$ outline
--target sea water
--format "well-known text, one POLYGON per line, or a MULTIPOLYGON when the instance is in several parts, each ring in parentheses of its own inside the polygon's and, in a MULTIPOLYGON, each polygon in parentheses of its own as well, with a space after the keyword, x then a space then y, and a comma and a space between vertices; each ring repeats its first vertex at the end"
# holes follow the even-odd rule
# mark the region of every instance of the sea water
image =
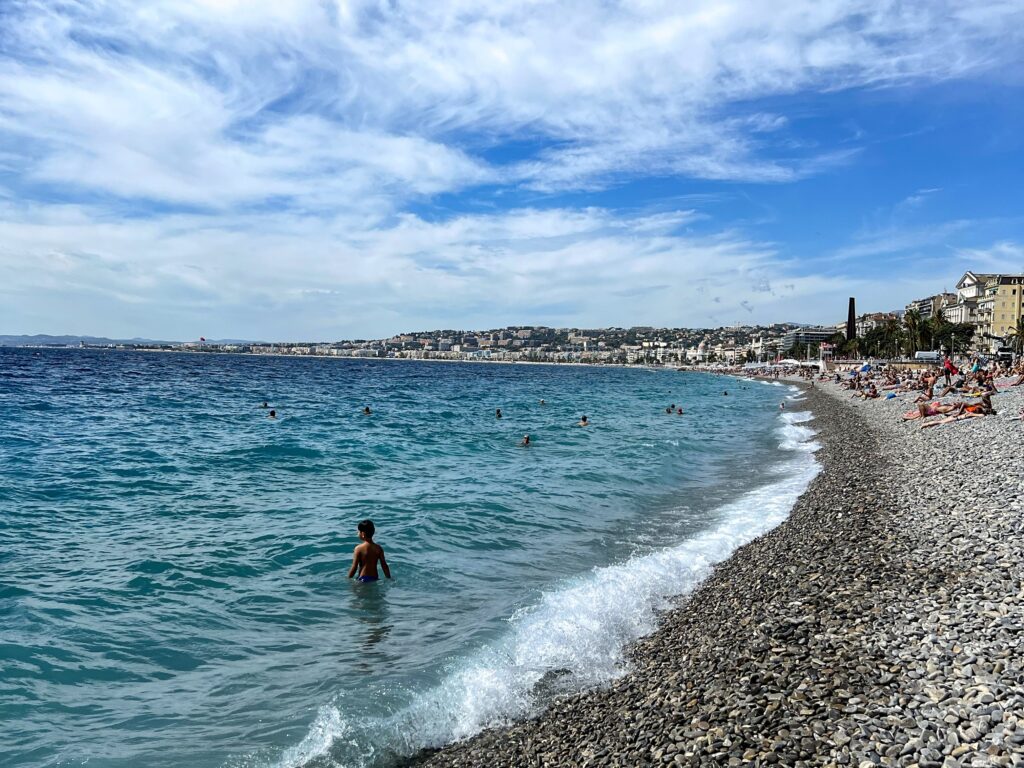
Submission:
POLYGON ((781 522, 817 470, 807 419, 788 387, 667 370, 71 350, 0 350, 0 764, 12 766, 164 767, 378 766, 538 710, 554 695, 605 682, 624 671, 622 646, 653 629, 668 597, 688 591, 737 546, 781 522), (373 518, 395 579, 358 585, 346 579, 360 519, 373 518), (671 402, 684 408, 683 416, 664 412, 671 402), (585 413, 593 426, 574 426, 585 413))

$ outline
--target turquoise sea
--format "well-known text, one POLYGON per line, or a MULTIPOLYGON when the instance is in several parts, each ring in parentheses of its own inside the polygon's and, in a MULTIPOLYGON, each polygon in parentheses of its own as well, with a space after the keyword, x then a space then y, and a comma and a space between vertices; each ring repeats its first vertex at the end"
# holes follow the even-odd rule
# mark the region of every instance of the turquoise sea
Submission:
POLYGON ((0 765, 177 768, 380 766, 535 710, 553 695, 603 681, 622 672, 622 645, 651 630, 667 597, 685 592, 735 547, 780 522, 817 470, 807 421, 788 386, 664 370, 139 353, 116 351, 0 349, 0 765), (346 580, 358 520, 372 517, 395 579, 359 586, 346 580), (664 413, 671 402, 686 409, 683 416, 664 413), (593 426, 573 426, 586 413, 593 426), (279 414, 269 420, 263 400, 279 414))

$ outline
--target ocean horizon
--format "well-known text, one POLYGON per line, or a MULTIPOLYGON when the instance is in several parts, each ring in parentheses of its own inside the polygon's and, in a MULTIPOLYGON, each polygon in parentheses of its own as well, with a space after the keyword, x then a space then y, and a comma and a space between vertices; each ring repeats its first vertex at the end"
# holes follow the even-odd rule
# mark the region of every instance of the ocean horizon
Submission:
POLYGON ((780 523, 818 471, 812 435, 795 386, 674 370, 550 365, 482 366, 468 363, 141 353, 120 351, 0 349, 0 402, 8 422, 0 443, 0 527, 4 542, 0 583, 0 717, 10 766, 379 767, 542 709, 555 696, 602 684, 625 671, 623 648, 656 627, 658 611, 692 588, 737 547, 780 523), (359 520, 373 518, 395 579, 357 585, 346 579, 359 520), (592 426, 575 426, 584 413, 592 426))

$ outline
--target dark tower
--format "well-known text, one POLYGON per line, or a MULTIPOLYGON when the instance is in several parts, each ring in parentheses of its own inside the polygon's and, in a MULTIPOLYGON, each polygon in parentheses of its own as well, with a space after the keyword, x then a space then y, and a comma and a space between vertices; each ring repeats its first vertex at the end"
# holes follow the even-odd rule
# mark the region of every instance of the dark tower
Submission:
POLYGON ((849 301, 848 317, 847 321, 846 336, 847 341, 853 341, 856 337, 856 321, 855 298, 850 296, 849 301))

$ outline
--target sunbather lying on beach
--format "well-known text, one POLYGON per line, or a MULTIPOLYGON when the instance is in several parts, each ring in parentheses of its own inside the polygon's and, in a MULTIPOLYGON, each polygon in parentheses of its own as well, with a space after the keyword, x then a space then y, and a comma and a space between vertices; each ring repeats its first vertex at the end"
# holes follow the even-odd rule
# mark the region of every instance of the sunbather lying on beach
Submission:
POLYGON ((964 386, 966 382, 966 378, 961 374, 949 385, 944 388, 938 397, 943 397, 949 394, 960 391, 964 386))
POLYGON ((988 414, 978 412, 963 411, 963 413, 951 414, 942 419, 921 424, 922 429, 965 420, 971 418, 981 417, 988 414))
POLYGON ((937 402, 921 403, 918 407, 916 411, 909 411, 903 415, 903 420, 906 421, 934 416, 943 415, 954 412, 959 413, 964 405, 963 403, 944 404, 937 402))
POLYGON ((959 402, 951 405, 955 410, 947 411, 948 415, 944 418, 939 420, 922 424, 922 428, 930 427, 962 420, 990 415, 995 415, 996 411, 992 405, 990 395, 982 395, 980 402, 970 404, 963 402, 959 402))

